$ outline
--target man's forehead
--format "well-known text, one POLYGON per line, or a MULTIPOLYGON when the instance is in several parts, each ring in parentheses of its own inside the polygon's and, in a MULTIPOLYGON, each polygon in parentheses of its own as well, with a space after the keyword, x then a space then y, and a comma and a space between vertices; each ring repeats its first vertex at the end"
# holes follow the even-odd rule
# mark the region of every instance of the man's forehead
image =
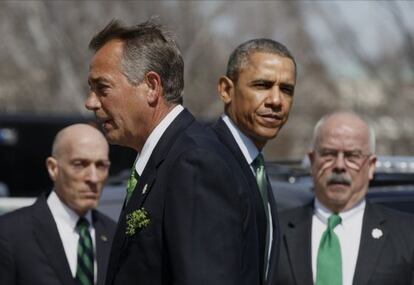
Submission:
POLYGON ((105 152, 109 152, 109 146, 105 138, 100 131, 91 126, 78 124, 79 125, 74 125, 67 128, 62 132, 57 143, 57 144, 61 151, 62 155, 66 153, 71 153, 69 154, 78 153, 105 152))
POLYGON ((90 72, 97 68, 104 68, 108 66, 117 65, 121 62, 122 57, 123 53, 123 49, 124 43, 119 40, 111 40, 99 49, 96 52, 93 56, 90 62, 89 69, 90 72))
POLYGON ((287 83, 295 84, 295 67, 293 62, 290 58, 277 54, 258 51, 257 52, 253 52, 247 56, 243 62, 241 63, 239 73, 241 74, 244 72, 249 74, 249 76, 255 75, 265 77, 272 77, 276 73, 280 74, 287 83))
POLYGON ((344 124, 346 125, 329 126, 331 125, 324 126, 320 134, 318 143, 320 148, 330 148, 347 150, 358 149, 364 149, 369 147, 369 136, 367 132, 362 129, 352 126, 344 124))
POLYGON ((91 161, 100 160, 108 160, 109 148, 102 144, 97 143, 95 144, 85 144, 79 143, 81 144, 72 144, 67 146, 66 152, 61 156, 71 161, 76 160, 87 160, 91 161))

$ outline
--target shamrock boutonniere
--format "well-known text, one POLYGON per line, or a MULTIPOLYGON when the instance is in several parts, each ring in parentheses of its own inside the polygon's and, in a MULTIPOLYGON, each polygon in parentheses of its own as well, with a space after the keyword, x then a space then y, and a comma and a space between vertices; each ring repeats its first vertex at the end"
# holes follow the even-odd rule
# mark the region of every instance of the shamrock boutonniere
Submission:
POLYGON ((131 236, 135 234, 137 230, 146 227, 150 224, 150 219, 147 212, 144 208, 143 208, 136 210, 126 216, 126 220, 127 226, 126 231, 126 235, 131 236))

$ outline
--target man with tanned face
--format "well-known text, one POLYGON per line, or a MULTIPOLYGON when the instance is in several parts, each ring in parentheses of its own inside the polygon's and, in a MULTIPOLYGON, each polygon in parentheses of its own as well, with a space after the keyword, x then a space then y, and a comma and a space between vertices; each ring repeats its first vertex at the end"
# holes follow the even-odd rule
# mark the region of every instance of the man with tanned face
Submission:
POLYGON ((53 191, 42 195, 37 199, 34 205, 18 210, 0 217, 0 285, 22 285, 31 284, 54 285, 81 285, 104 284, 109 256, 110 247, 115 229, 115 223, 103 214, 95 210, 98 204, 102 189, 107 178, 110 163, 108 157, 109 147, 107 141, 100 131, 93 127, 85 124, 76 124, 65 128, 56 135, 53 145, 51 156, 47 158, 46 164, 49 175, 54 184, 53 191), (83 252, 88 254, 79 254, 83 252))
POLYGON ((358 115, 348 112, 338 112, 323 117, 315 126, 312 147, 309 156, 314 184, 315 199, 312 204, 284 212, 280 216, 281 227, 283 232, 281 252, 276 284, 297 285, 315 284, 320 285, 413 284, 414 227, 414 217, 408 214, 401 213, 381 206, 368 203, 365 199, 369 184, 374 175, 376 159, 375 152, 375 138, 373 130, 358 115))
POLYGON ((255 224, 255 216, 250 212, 253 206, 246 188, 247 183, 238 163, 228 150, 218 141, 213 132, 197 123, 189 111, 182 106, 183 74, 183 59, 176 44, 163 27, 151 21, 128 27, 116 21, 111 23, 92 39, 90 46, 94 52, 90 66, 89 76, 90 92, 85 104, 88 109, 94 112, 110 142, 132 148, 137 151, 137 158, 132 168, 124 203, 113 245, 108 270, 107 285, 114 284, 126 285, 130 284, 151 285, 171 284, 190 285, 259 285, 261 276, 257 262, 259 254, 255 224))
POLYGON ((274 284, 275 272, 279 250, 279 234, 277 212, 272 190, 264 168, 262 150, 268 141, 276 136, 287 120, 292 103, 296 81, 296 65, 293 57, 285 46, 270 39, 253 39, 242 44, 234 50, 230 57, 227 68, 227 74, 219 79, 218 90, 224 105, 225 114, 213 125, 213 129, 221 141, 230 151, 237 160, 239 165, 243 170, 243 175, 248 182, 247 191, 252 210, 251 214, 255 222, 250 226, 255 233, 257 238, 251 242, 257 253, 250 261, 250 266, 257 268, 257 276, 259 284, 274 284))

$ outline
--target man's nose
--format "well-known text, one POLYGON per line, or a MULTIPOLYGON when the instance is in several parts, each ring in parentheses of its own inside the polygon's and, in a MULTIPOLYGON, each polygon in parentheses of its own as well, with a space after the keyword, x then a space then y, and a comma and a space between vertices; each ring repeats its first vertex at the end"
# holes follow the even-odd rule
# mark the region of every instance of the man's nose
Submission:
POLYGON ((89 166, 86 178, 87 178, 88 182, 92 183, 96 183, 99 182, 99 174, 97 169, 96 166, 92 165, 90 166, 89 166))
POLYGON ((343 153, 342 152, 338 152, 338 153, 335 160, 334 165, 334 169, 341 171, 345 170, 345 158, 343 153))
POLYGON ((86 98, 85 102, 85 106, 88 110, 93 111, 97 110, 97 109, 101 108, 101 104, 95 93, 96 92, 90 91, 87 98, 86 98))
POLYGON ((266 102, 268 104, 273 106, 277 106, 281 105, 282 100, 281 95, 281 94, 280 90, 278 86, 274 86, 270 91, 267 97, 266 102))

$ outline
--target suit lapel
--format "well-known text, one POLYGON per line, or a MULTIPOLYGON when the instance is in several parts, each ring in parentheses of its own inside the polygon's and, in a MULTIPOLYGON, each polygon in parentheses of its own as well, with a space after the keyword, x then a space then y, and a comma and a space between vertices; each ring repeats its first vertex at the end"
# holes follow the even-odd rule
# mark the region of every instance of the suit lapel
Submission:
POLYGON ((311 254, 311 232, 313 211, 313 207, 309 204, 304 208, 297 211, 301 211, 289 220, 282 241, 286 249, 290 266, 297 284, 313 284, 311 254))
POLYGON ((125 212, 127 214, 137 209, 141 208, 146 198, 149 194, 156 179, 156 171, 167 155, 178 135, 194 121, 194 118, 185 108, 171 124, 166 130, 155 147, 135 188, 130 201, 126 207, 125 212))
POLYGON ((118 263, 119 258, 126 239, 126 216, 130 213, 142 207, 144 207, 145 201, 151 191, 156 178, 156 173, 157 169, 162 163, 177 138, 190 124, 194 122, 194 118, 188 110, 184 109, 174 120, 166 130, 159 140, 150 157, 138 182, 128 203, 121 213, 120 216, 111 252, 110 263, 108 267, 108 274, 107 278, 109 282, 112 282, 113 274, 118 263))
POLYGON ((378 257, 388 237, 388 231, 385 217, 371 205, 367 203, 364 214, 360 245, 359 250, 355 273, 354 275, 353 284, 363 285, 368 283, 368 281, 373 273, 377 263, 378 257))
POLYGON ((261 196, 260 191, 258 187, 256 179, 251 169, 233 136, 227 126, 220 117, 212 127, 215 132, 220 140, 231 152, 238 162, 241 167, 244 174, 248 181, 250 192, 253 199, 256 212, 256 221, 259 228, 259 233, 263 233, 259 237, 259 239, 262 243, 264 248, 265 235, 266 231, 266 217, 261 196))
MULTIPOLYGON (((247 162, 235 139, 227 126, 221 118, 219 118, 216 123, 212 125, 212 128, 217 135, 219 139, 233 155, 242 169, 243 173, 244 173, 249 185, 249 193, 255 209, 256 223, 258 228, 257 235, 259 242, 259 246, 260 252, 264 252, 266 241, 266 216, 261 195, 257 183, 256 179, 249 164, 247 162)), ((276 255, 274 254, 277 247, 273 241, 272 246, 272 250, 270 258, 269 270, 271 265, 278 261, 276 259, 271 257, 276 255)), ((271 269, 268 273, 269 274, 268 279, 272 280, 274 273, 271 269)), ((275 220, 273 214, 273 209, 277 209, 271 204, 272 212, 272 218, 274 222, 277 222, 277 217, 275 220)), ((263 255, 260 259, 260 268, 264 268, 263 262, 264 260, 263 255)))
POLYGON ((33 225, 35 238, 41 248, 47 257, 51 266, 55 271, 62 284, 69 284, 74 283, 74 281, 66 256, 61 239, 60 238, 56 224, 46 202, 46 195, 41 195, 34 205, 33 225))
POLYGON ((106 272, 107 270, 106 266, 108 265, 108 261, 109 253, 111 245, 110 240, 110 236, 102 221, 99 216, 99 213, 95 211, 92 211, 92 215, 95 232, 96 253, 97 267, 97 285, 104 285, 106 272))
POLYGON ((276 202, 269 179, 267 176, 268 195, 271 211, 272 222, 273 232, 272 236, 273 238, 272 242, 271 249, 269 264, 269 268, 267 282, 269 284, 275 284, 274 278, 276 278, 276 270, 278 262, 280 243, 280 237, 279 222, 278 218, 276 202))

